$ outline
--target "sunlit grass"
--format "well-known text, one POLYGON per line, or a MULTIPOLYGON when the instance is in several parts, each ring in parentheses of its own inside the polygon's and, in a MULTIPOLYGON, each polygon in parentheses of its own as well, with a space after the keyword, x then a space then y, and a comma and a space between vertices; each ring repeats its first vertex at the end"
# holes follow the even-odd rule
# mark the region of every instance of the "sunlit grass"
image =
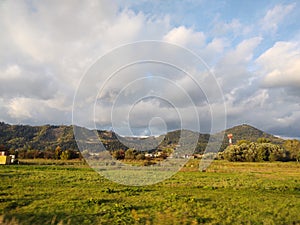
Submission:
POLYGON ((34 165, 20 165, 0 166, 0 209, 2 224, 141 224, 197 224, 201 223, 214 224, 300 224, 300 163, 231 163, 223 161, 215 161, 205 172, 199 172, 197 166, 200 162, 192 159, 181 171, 169 179, 155 185, 136 187, 120 185, 110 181, 79 161, 64 163, 58 161, 51 162, 31 161, 26 163, 34 165))

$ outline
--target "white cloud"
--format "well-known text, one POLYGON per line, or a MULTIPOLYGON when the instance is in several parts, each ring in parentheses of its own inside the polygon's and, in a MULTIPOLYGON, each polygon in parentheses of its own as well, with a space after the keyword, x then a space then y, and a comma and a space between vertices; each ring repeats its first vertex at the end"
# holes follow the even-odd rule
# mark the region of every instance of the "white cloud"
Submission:
POLYGON ((29 104, 31 100, 30 99, 22 98, 16 99, 18 98, 15 98, 11 100, 8 106, 8 112, 12 118, 21 119, 33 117, 30 111, 32 110, 31 107, 33 105, 29 104))
POLYGON ((260 74, 264 75, 263 82, 263 87, 295 87, 300 88, 300 43, 294 42, 276 42, 273 47, 264 52, 256 61, 260 67, 260 74))
POLYGON ((16 79, 17 78, 21 75, 21 69, 18 65, 14 64, 15 65, 9 65, 4 71, 0 71, 0 80, 16 79))
POLYGON ((290 12, 294 9, 296 4, 294 2, 293 4, 285 5, 280 5, 282 4, 277 5, 271 9, 267 11, 266 15, 264 17, 261 21, 261 25, 262 29, 266 32, 270 31, 272 32, 276 32, 280 24, 290 12))
POLYGON ((208 43, 206 47, 206 51, 216 55, 222 53, 226 44, 224 40, 219 38, 215 38, 209 43, 208 43))
POLYGON ((53 76, 50 71, 45 68, 40 68, 40 65, 36 68, 31 68, 27 65, 22 67, 15 64, 16 65, 9 66, 4 69, 0 72, 0 95, 3 97, 8 98, 21 97, 19 96, 41 99, 45 99, 54 98, 55 94, 59 87, 59 85, 56 77, 53 76))
POLYGON ((163 38, 163 40, 171 43, 178 44, 178 45, 187 47, 196 48, 202 47, 205 43, 205 35, 201 32, 197 32, 190 28, 186 28, 185 26, 179 26, 181 27, 174 28, 166 34, 163 38))
POLYGON ((109 0, 81 2, 81 1, 71 2, 49 1, 15 2, 7 1, 1 4, 0 12, 1 16, 0 27, 2 33, 0 45, 0 96, 5 99, 4 103, 8 108, 8 116, 4 115, 6 111, 1 112, 3 118, 11 117, 26 120, 39 121, 43 123, 47 121, 56 121, 50 114, 56 115, 57 119, 63 118, 67 110, 71 110, 73 97, 80 78, 87 69, 97 58, 116 46, 145 38, 156 39, 161 39, 169 25, 168 17, 148 17, 141 13, 135 13, 129 9, 119 10, 117 5, 109 0))
POLYGON ((223 91, 228 92, 237 87, 248 85, 248 80, 253 76, 248 69, 248 67, 251 63, 253 57, 253 53, 255 49, 260 43, 263 39, 260 37, 254 37, 249 39, 244 40, 238 44, 235 48, 225 54, 216 65, 214 69, 214 72, 219 79, 222 85, 223 91))
POLYGON ((70 109, 60 108, 59 102, 53 102, 53 100, 46 100, 30 98, 22 97, 16 97, 9 100, 5 99, 0 99, 0 101, 4 106, 1 111, 0 116, 1 119, 5 118, 6 121, 16 121, 13 123, 27 123, 40 125, 43 124, 63 124, 67 122, 69 123, 71 119, 70 109))
MULTIPOLYGON (((256 60, 255 55, 258 46, 266 46, 271 42, 266 38, 256 36, 264 29, 263 35, 267 37, 266 32, 275 32, 290 12, 295 8, 295 4, 285 5, 278 5, 268 11, 262 20, 258 19, 250 27, 243 23, 243 18, 233 18, 221 19, 225 15, 221 15, 215 20, 215 10, 202 15, 207 19, 211 15, 211 21, 180 21, 175 13, 168 15, 156 12, 161 5, 158 1, 153 9, 141 11, 138 3, 125 2, 122 9, 117 3, 108 0, 74 1, 5 1, 1 3, 0 12, 1 16, 0 25, 1 34, 0 39, 0 120, 13 122, 41 124, 46 123, 68 123, 71 119, 72 100, 81 77, 97 58, 120 45, 142 40, 163 40, 189 48, 199 55, 211 66, 222 86, 225 95, 231 124, 250 122, 267 127, 267 124, 283 121, 296 124, 299 119, 297 112, 299 98, 295 100, 294 96, 300 96, 300 84, 299 77, 300 71, 299 42, 276 42, 256 60), (253 68, 258 64, 261 68, 261 73, 253 73, 253 68), (263 82, 263 89, 258 85, 261 77, 263 82), (268 89, 272 87, 284 87, 280 89, 268 89), (296 112, 290 115, 285 112, 290 111, 296 112), (133 3, 137 7, 130 7, 133 3)), ((113 79, 106 88, 102 99, 105 105, 100 105, 98 123, 109 125, 110 119, 109 108, 116 98, 119 91, 131 81, 150 71, 155 75, 165 75, 165 79, 174 83, 160 81, 142 82, 125 90, 121 105, 117 109, 121 120, 124 111, 131 109, 134 96, 142 96, 151 93, 151 85, 157 86, 155 90, 170 101, 175 102, 185 117, 188 125, 192 128, 194 121, 190 100, 185 94, 188 94, 204 122, 209 115, 205 94, 214 97, 215 88, 211 84, 212 78, 205 79, 207 74, 197 73, 204 87, 201 91, 190 78, 177 71, 151 65, 143 68, 136 67, 113 79)), ((151 116, 166 116, 167 125, 174 128, 179 124, 174 111, 170 111, 171 107, 162 101, 149 100, 138 104, 132 114, 136 118, 133 122, 137 129, 143 126, 151 116)), ((90 94, 91 90, 87 84, 79 103, 95 103, 90 94)), ((133 50, 125 53, 119 63, 126 62, 127 58, 136 59, 137 53, 149 54, 133 50)), ((185 58, 172 52, 173 62, 186 63, 185 58)), ((101 86, 101 77, 97 77, 89 82, 101 86)), ((213 108, 222 109, 220 102, 209 102, 213 108)), ((163 54, 157 49, 151 49, 158 58, 163 54)), ((191 3, 186 8, 202 3, 191 3)), ((86 110, 79 115, 84 119, 86 110)), ((175 7, 180 7, 182 3, 177 2, 175 7)), ((163 7, 170 7, 168 2, 163 7)), ((205 126, 209 128, 209 121, 205 126)), ((107 62, 107 67, 112 62, 107 62)))
MULTIPOLYGON (((244 114, 245 115, 249 115, 249 110, 260 108, 264 107, 266 102, 269 98, 269 94, 267 90, 258 90, 245 98, 238 98, 242 96, 238 96, 239 92, 234 91, 225 95, 226 103, 228 110, 228 116, 239 116, 244 114)), ((251 114, 256 112, 251 112, 251 114)))

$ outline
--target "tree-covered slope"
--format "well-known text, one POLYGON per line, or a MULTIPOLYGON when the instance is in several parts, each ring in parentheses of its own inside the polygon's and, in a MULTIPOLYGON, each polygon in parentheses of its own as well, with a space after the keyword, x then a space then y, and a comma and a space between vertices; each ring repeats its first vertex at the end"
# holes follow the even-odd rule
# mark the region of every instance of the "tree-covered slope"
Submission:
MULTIPOLYGON (((0 123, 0 144, 4 145, 8 149, 18 149, 22 148, 39 150, 54 149, 58 146, 60 146, 62 150, 70 149, 77 150, 77 147, 73 132, 73 127, 64 125, 59 126, 49 125, 40 126, 18 125, 11 125, 1 122, 0 123)), ((203 134, 196 132, 185 130, 177 130, 175 131, 171 131, 166 134, 156 138, 157 148, 173 147, 181 143, 183 145, 187 148, 194 148, 196 153, 203 153, 210 138, 210 134, 203 134), (199 141, 195 144, 195 140, 199 141)), ((225 149, 228 145, 228 141, 227 134, 233 134, 233 144, 240 140, 256 141, 259 138, 268 138, 273 144, 283 144, 284 140, 262 131, 254 127, 245 124, 230 128, 216 135, 224 136, 223 142, 221 147, 221 151, 225 149)), ((107 149, 114 150, 117 148, 126 148, 126 141, 139 143, 139 139, 137 138, 127 138, 127 140, 110 131, 98 131, 98 135, 107 149), (118 141, 122 139, 122 143, 118 141)), ((144 143, 151 146, 151 137, 148 141, 143 140, 141 143, 144 143)), ((214 135, 210 139, 214 141, 214 135)))
POLYGON ((256 141, 259 138, 265 138, 269 139, 272 143, 278 144, 282 144, 283 143, 283 139, 281 139, 256 128, 252 126, 245 124, 237 126, 227 129, 226 132, 226 137, 229 133, 233 134, 233 142, 236 142, 240 140, 256 141))
POLYGON ((18 149, 22 148, 42 150, 49 149, 53 149, 59 146, 63 149, 77 149, 73 134, 73 130, 71 126, 58 126, 48 125, 40 126, 18 125, 11 125, 0 122, 0 144, 4 145, 8 149, 18 149))

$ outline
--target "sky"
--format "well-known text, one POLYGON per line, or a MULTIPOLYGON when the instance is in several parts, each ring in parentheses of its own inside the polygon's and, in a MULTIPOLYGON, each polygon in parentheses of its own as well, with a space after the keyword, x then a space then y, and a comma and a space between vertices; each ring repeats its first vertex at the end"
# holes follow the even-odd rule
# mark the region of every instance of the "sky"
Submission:
POLYGON ((17 1, 1 0, 0 8, 0 120, 8 123, 37 125, 50 124, 70 124, 74 123, 85 126, 94 126, 100 129, 113 129, 124 135, 154 135, 180 128, 198 130, 202 132, 212 132, 242 124, 249 124, 267 132, 284 137, 300 138, 300 3, 296 1, 213 1, 205 0, 159 1, 93 0, 85 1, 31 0, 17 1), (157 41, 159 47, 146 45, 145 49, 153 59, 170 62, 168 64, 148 63, 134 64, 121 70, 109 81, 105 82, 108 75, 103 72, 115 67, 146 56, 141 55, 142 47, 138 43, 146 40, 157 41), (197 86, 191 77, 176 67, 169 66, 171 62, 183 63, 181 67, 188 66, 201 85, 197 86), (191 52, 202 60, 203 64, 194 65, 191 52), (166 46, 173 46, 174 54, 168 58, 168 52, 164 50, 166 46), (98 73, 93 73, 92 68, 96 68, 98 73), (225 109, 225 122, 222 114, 225 109))

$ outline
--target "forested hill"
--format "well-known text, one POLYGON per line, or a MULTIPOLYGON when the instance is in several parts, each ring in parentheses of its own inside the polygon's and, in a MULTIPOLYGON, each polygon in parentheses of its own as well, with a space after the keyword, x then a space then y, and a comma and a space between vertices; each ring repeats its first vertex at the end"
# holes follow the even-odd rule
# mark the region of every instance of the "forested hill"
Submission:
POLYGON ((18 149, 22 148, 39 150, 54 149, 59 145, 63 150, 67 149, 71 149, 76 150, 77 146, 74 138, 72 126, 67 126, 63 125, 59 126, 49 125, 38 126, 20 125, 11 125, 0 122, 0 144, 4 145, 8 149, 18 149))
MULTIPOLYGON (((70 149, 77 150, 77 145, 73 133, 73 127, 63 125, 59 126, 49 125, 38 126, 20 125, 11 125, 1 122, 0 123, 0 145, 4 145, 8 149, 32 149, 41 150, 54 149, 58 146, 60 146, 62 150, 70 149)), ((243 140, 256 141, 257 139, 262 137, 267 138, 273 143, 278 144, 282 144, 284 140, 267 133, 248 125, 239 125, 221 132, 224 134, 224 138, 221 150, 224 150, 228 144, 227 134, 229 133, 233 134, 233 143, 235 143, 239 140, 243 140)), ((98 131, 99 136, 108 149, 121 148, 127 148, 119 142, 116 135, 110 131, 98 131)), ((159 137, 162 141, 158 147, 175 146, 180 138, 181 130, 168 132, 166 135, 159 137)), ((202 134, 190 131, 189 130, 191 136, 195 134, 199 136, 196 152, 203 152, 210 137, 210 134, 202 134)), ((187 146, 192 145, 195 143, 186 143, 187 146)), ((185 141, 189 142, 189 138, 185 141)))
MULTIPOLYGON (((227 136, 227 134, 233 134, 233 144, 237 143, 240 140, 245 140, 253 142, 257 141, 258 138, 265 138, 269 139, 271 143, 278 144, 280 145, 283 144, 284 140, 273 135, 267 133, 252 126, 245 124, 236 126, 230 128, 225 131, 225 135, 227 136)), ((226 136, 223 142, 227 144, 228 140, 226 136)))

